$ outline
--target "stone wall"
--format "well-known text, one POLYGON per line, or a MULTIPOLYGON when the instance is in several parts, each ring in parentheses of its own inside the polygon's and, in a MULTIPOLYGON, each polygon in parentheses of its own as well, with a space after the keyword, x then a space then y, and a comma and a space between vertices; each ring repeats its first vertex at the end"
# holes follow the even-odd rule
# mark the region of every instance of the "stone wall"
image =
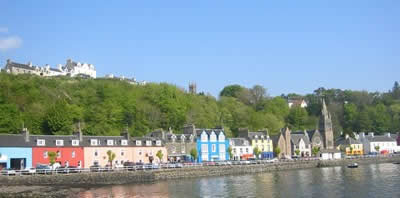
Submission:
POLYGON ((290 162, 277 163, 269 164, 249 165, 221 166, 212 166, 196 167, 176 169, 166 169, 151 171, 128 171, 116 172, 94 173, 87 173, 64 175, 44 175, 22 176, 0 176, 0 185, 14 186, 17 185, 45 185, 74 186, 82 186, 111 185, 135 183, 153 182, 159 180, 163 180, 185 178, 191 178, 211 176, 220 176, 229 175, 248 174, 264 172, 268 172, 297 169, 321 167, 336 166, 344 166, 355 162, 361 164, 384 163, 400 162, 400 156, 388 158, 375 158, 349 159, 326 161, 312 161, 290 162))

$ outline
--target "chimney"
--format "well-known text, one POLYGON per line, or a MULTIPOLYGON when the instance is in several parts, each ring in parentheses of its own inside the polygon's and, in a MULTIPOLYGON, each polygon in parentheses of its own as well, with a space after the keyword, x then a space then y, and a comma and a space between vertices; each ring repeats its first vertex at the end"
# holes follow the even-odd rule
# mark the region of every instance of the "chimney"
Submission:
POLYGON ((189 125, 185 125, 183 129, 183 133, 186 134, 194 134, 192 135, 196 136, 195 131, 196 133, 195 126, 194 124, 187 124, 189 125))
POLYGON ((32 62, 30 60, 27 65, 30 67, 32 67, 32 62))
POLYGON ((21 134, 23 137, 25 141, 25 142, 29 142, 29 132, 27 128, 23 128, 21 132, 21 134))
POLYGON ((345 136, 345 139, 349 139, 349 135, 347 133, 345 136))
POLYGON ((121 133, 121 137, 122 135, 125 139, 130 140, 130 135, 128 130, 128 126, 126 126, 125 130, 121 133))
POLYGON ((374 137, 374 133, 373 132, 369 132, 368 135, 369 136, 374 137))
POLYGON ((11 59, 7 59, 7 64, 10 64, 11 63, 11 59))
POLYGON ((80 122, 78 124, 78 130, 72 134, 75 136, 80 140, 78 141, 83 141, 83 134, 82 134, 80 122))

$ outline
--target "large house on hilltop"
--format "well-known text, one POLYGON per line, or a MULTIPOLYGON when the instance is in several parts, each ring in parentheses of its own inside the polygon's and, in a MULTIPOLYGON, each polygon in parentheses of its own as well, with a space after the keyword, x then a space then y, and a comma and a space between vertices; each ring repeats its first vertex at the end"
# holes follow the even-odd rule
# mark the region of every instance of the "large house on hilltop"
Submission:
POLYGON ((75 62, 70 59, 68 59, 65 66, 59 64, 57 68, 51 68, 48 64, 43 67, 33 65, 31 62, 25 64, 13 62, 9 59, 8 59, 4 69, 5 72, 13 74, 31 74, 41 76, 68 76, 72 77, 81 76, 85 77, 96 78, 96 71, 93 65, 85 63, 75 62))

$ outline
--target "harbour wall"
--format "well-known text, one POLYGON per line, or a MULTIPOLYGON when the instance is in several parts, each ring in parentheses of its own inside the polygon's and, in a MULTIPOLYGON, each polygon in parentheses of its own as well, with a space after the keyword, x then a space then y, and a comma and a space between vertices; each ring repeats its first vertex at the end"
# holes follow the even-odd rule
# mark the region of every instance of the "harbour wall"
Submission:
POLYGON ((73 187, 111 185, 152 182, 160 180, 165 180, 185 178, 192 178, 212 176, 223 176, 230 175, 249 174, 265 172, 270 172, 288 170, 322 167, 345 166, 351 163, 357 163, 361 165, 365 164, 382 163, 387 163, 400 162, 400 156, 393 156, 392 158, 384 157, 353 159, 347 159, 323 161, 300 161, 282 162, 266 164, 243 165, 225 166, 213 166, 191 167, 175 169, 164 169, 149 171, 128 171, 108 172, 94 173, 96 172, 62 175, 64 174, 50 175, 39 175, 17 176, 0 176, 0 185, 7 186, 28 185, 43 186, 69 186, 73 187))

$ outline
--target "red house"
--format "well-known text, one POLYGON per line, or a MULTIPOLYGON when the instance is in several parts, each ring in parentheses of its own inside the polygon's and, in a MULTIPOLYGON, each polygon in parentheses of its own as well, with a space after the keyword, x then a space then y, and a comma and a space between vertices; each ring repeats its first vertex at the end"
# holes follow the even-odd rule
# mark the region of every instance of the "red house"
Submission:
POLYGON ((77 134, 69 136, 41 135, 30 135, 31 144, 33 145, 32 150, 32 164, 34 168, 39 164, 49 164, 49 152, 56 152, 56 157, 55 161, 59 163, 62 166, 69 166, 84 167, 84 153, 82 145, 81 133, 77 133, 77 134))

